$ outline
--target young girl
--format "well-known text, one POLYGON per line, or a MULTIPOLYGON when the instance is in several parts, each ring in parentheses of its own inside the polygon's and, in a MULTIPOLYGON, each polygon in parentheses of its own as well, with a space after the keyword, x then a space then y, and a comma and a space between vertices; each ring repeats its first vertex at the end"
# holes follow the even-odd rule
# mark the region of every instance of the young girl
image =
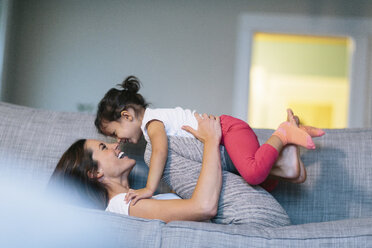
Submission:
MULTIPOLYGON (((117 138, 122 142, 137 143, 143 134, 147 142, 151 142, 152 148, 147 184, 145 188, 131 191, 127 196, 127 200, 132 199, 133 206, 140 199, 151 197, 157 188, 165 166, 168 154, 168 143, 167 136, 176 136, 193 137, 187 130, 191 132, 197 128, 196 113, 179 107, 172 109, 150 109, 144 98, 138 92, 140 88, 139 80, 133 76, 129 76, 122 82, 122 91, 114 88, 109 90, 99 104, 95 124, 100 133, 117 138)), ((266 143, 260 146, 255 134, 247 123, 239 119, 223 114, 220 118, 222 133, 221 145, 224 145, 234 165, 242 177, 251 185, 258 185, 265 181, 284 146, 291 144, 299 145, 309 149, 316 149, 311 137, 316 137, 325 134, 322 130, 310 127, 298 127, 291 111, 288 111, 290 121, 283 122, 266 143)), ((279 174, 279 177, 287 177, 279 174)))

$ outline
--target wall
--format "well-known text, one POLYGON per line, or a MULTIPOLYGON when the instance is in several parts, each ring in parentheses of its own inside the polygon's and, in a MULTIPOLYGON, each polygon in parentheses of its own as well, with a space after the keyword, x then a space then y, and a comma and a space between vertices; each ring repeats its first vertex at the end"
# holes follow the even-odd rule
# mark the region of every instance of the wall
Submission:
POLYGON ((8 72, 7 63, 9 51, 9 47, 11 30, 11 15, 13 7, 12 0, 0 0, 0 100, 3 99, 3 94, 4 96, 3 90, 5 82, 7 72, 8 72))
POLYGON ((287 116, 286 109, 290 108, 300 117, 302 124, 325 128, 347 128, 349 99, 349 67, 350 57, 353 42, 349 38, 333 37, 304 36, 269 34, 255 34, 252 50, 252 65, 248 107, 249 109, 248 122, 252 127, 269 128, 275 129, 287 116))
POLYGON ((133 74, 138 76, 143 82, 142 94, 156 107, 170 107, 178 105, 216 114, 231 113, 234 75, 235 49, 238 15, 245 12, 259 12, 343 16, 372 16, 372 5, 369 1, 325 0, 321 1, 307 0, 299 1, 283 0, 279 1, 273 0, 239 0, 227 1, 223 0, 185 1, 163 0, 149 1, 143 0, 121 1, 81 0, 16 0, 15 5, 13 42, 9 52, 11 56, 7 62, 9 68, 4 87, 3 101, 40 108, 67 111, 76 111, 79 103, 96 105, 105 92, 128 75, 133 74))

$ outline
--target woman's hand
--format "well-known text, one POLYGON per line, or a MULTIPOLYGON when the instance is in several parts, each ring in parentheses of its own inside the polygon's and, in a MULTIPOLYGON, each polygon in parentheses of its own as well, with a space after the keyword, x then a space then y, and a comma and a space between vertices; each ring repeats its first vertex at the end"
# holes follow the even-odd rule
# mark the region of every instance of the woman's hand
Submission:
POLYGON ((182 129, 192 134, 199 140, 204 143, 207 142, 216 142, 219 144, 221 140, 222 133, 221 129, 220 118, 217 116, 210 115, 204 114, 201 116, 197 113, 195 111, 195 115, 197 122, 198 120, 198 129, 196 130, 189 126, 183 126, 182 129))
POLYGON ((152 197, 153 196, 153 192, 150 189, 146 188, 141 188, 143 189, 133 190, 135 189, 130 189, 127 193, 125 198, 125 202, 127 203, 130 201, 131 201, 131 205, 134 206, 138 200, 139 201, 141 199, 147 199, 152 197))

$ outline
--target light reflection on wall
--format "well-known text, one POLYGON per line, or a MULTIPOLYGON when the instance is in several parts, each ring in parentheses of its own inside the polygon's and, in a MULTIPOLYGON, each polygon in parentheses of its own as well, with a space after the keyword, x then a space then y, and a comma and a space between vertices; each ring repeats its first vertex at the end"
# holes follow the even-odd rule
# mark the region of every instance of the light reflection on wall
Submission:
POLYGON ((342 128, 347 127, 349 96, 349 86, 348 73, 350 41, 346 38, 301 36, 270 34, 256 34, 252 59, 249 104, 248 102, 248 122, 252 127, 269 128, 276 128, 286 117, 286 109, 291 108, 299 115, 302 123, 325 128, 342 128))

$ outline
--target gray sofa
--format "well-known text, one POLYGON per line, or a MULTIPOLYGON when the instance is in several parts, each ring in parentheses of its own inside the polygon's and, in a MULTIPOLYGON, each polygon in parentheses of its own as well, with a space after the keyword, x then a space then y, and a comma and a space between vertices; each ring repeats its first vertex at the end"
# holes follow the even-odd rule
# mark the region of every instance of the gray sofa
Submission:
MULTIPOLYGON (((272 194, 287 212, 293 225, 274 228, 257 228, 247 225, 225 225, 201 222, 176 221, 167 224, 158 220, 148 220, 90 209, 72 208, 81 216, 96 221, 105 227, 106 235, 95 236, 98 241, 89 246, 120 247, 372 247, 372 129, 341 129, 337 130, 326 130, 327 134, 323 137, 315 140, 317 147, 315 151, 300 151, 308 172, 308 180, 302 185, 282 183, 272 194)), ((59 158, 69 145, 79 138, 105 138, 97 133, 93 124, 94 116, 89 114, 55 112, 36 109, 4 103, 0 103, 0 168, 3 173, 7 172, 7 178, 12 181, 22 175, 22 181, 36 184, 39 190, 46 186, 59 158)), ((54 242, 64 246, 69 238, 62 234, 64 242, 54 236, 47 242, 43 238, 35 239, 35 235, 44 235, 42 230, 27 236, 28 231, 38 224, 43 215, 36 222, 32 221, 31 227, 22 228, 26 220, 12 211, 0 208, 0 213, 9 212, 8 216, 15 215, 7 222, 0 222, 0 246, 5 231, 8 244, 22 244, 29 247, 27 237, 33 237, 35 246, 48 246, 54 242), (17 224, 18 230, 16 236, 9 226, 9 222, 17 224)), ((128 148, 138 164, 132 173, 130 179, 136 182, 135 188, 141 187, 145 184, 147 168, 143 161, 144 143, 128 148)), ((50 222, 50 228, 60 225, 57 217, 37 206, 39 214, 43 210, 48 219, 41 221, 46 225, 50 222)), ((271 134, 273 130, 255 129, 261 142, 271 134)), ((76 247, 84 247, 88 244, 75 241, 76 247)), ((160 192, 169 190, 163 185, 159 188, 160 192)), ((67 225, 74 226, 78 224, 71 220, 67 225)), ((1 185, 2 190, 8 192, 7 186, 1 185)), ((33 203, 31 199, 25 205, 33 203)), ((22 192, 26 190, 23 185, 22 192)), ((3 198, 8 199, 3 193, 3 198)))

